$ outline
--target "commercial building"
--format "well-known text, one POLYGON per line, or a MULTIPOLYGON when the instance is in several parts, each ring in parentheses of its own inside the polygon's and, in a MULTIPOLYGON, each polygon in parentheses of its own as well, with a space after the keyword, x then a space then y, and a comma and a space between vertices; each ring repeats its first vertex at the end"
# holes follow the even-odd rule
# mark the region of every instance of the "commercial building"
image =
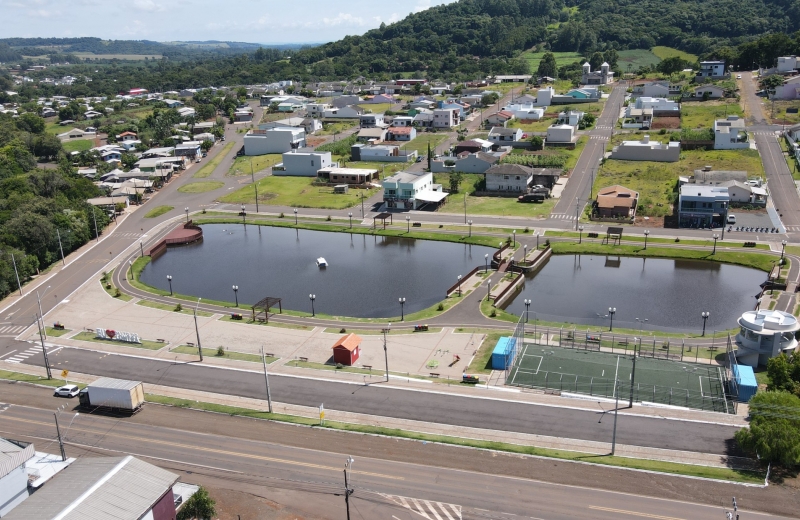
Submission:
POLYGON ((680 187, 678 214, 680 227, 690 227, 699 228, 725 225, 730 200, 727 187, 690 184, 685 184, 680 187))
POLYGON ((800 328, 797 318, 790 314, 779 310, 757 310, 744 312, 738 321, 740 330, 735 339, 737 348, 736 357, 740 364, 756 367, 760 365, 765 365, 770 358, 775 357, 784 352, 789 353, 797 349, 798 342, 795 338, 795 334, 800 328))

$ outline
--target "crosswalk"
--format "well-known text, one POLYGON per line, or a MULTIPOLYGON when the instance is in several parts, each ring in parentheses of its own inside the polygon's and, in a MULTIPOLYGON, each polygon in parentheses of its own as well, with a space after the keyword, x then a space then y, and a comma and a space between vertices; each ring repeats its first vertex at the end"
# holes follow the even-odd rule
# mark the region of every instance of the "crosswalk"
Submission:
POLYGON ((609 138, 607 136, 597 135, 590 135, 590 139, 593 140, 608 141, 609 138))
POLYGON ((755 130, 754 135, 766 136, 770 136, 774 137, 776 136, 776 132, 774 131, 756 131, 755 130))
POLYGON ((570 220, 574 220, 575 216, 574 215, 564 214, 551 214, 550 217, 552 219, 570 220))
POLYGON ((460 505, 425 500, 395 495, 381 494, 385 498, 403 507, 420 516, 429 520, 462 520, 462 509, 460 505))
POLYGON ((9 335, 11 334, 16 335, 24 331, 28 327, 26 326, 2 325, 0 325, 0 335, 9 335))
POLYGON ((20 352, 15 354, 10 357, 6 358, 6 361, 13 363, 20 363, 24 362, 28 358, 33 356, 41 352, 41 347, 32 347, 20 352))
POLYGON ((785 226, 787 231, 790 232, 800 232, 800 226, 785 226))
POLYGON ((612 126, 604 125, 598 125, 597 124, 596 129, 601 130, 613 130, 613 128, 612 126))
POLYGON ((115 235, 116 237, 134 239, 138 239, 142 238, 142 233, 128 232, 126 233, 116 233, 115 235))

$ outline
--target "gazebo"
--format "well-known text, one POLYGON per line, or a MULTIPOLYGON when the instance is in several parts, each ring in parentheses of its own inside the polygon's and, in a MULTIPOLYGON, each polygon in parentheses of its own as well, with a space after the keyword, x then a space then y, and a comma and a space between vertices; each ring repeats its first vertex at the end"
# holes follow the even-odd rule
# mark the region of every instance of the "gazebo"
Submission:
POLYGON ((252 313, 252 319, 255 323, 256 319, 268 323, 271 307, 277 304, 279 308, 279 313, 282 313, 281 298, 271 297, 266 297, 255 304, 251 307, 252 313), (261 316, 263 313, 263 319, 261 316))
POLYGON ((377 220, 382 220, 383 224, 383 229, 386 230, 386 221, 388 218, 390 225, 393 224, 393 217, 391 213, 383 212, 373 217, 373 228, 377 229, 377 220))
POLYGON ((608 227, 606 237, 603 239, 602 244, 611 244, 612 242, 616 245, 620 245, 622 236, 624 229, 621 227, 608 227))

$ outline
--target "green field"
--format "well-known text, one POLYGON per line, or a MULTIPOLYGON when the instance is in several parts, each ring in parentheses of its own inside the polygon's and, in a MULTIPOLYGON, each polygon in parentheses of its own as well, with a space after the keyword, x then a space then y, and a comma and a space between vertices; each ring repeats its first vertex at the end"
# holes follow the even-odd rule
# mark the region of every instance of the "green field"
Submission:
POLYGON ((552 125, 556 120, 558 118, 552 117, 544 117, 532 123, 523 123, 518 119, 513 119, 507 123, 507 128, 520 128, 525 132, 546 132, 548 127, 552 125))
POLYGON ((656 46, 651 49, 652 54, 659 58, 660 61, 671 57, 677 56, 691 63, 697 62, 699 58, 697 55, 691 54, 674 48, 662 46, 656 46))
POLYGON ((343 122, 329 123, 323 123, 323 129, 318 131, 315 135, 319 136, 324 135, 334 135, 357 126, 357 123, 354 121, 341 121, 343 122))
POLYGON ((649 50, 645 49, 635 49, 631 50, 623 50, 618 52, 618 68, 624 72, 632 71, 633 72, 637 71, 640 67, 647 67, 658 64, 661 60, 658 56, 649 50))
POLYGON ((231 142, 224 146, 224 148, 212 159, 208 161, 198 170, 194 173, 193 178, 204 178, 209 177, 226 156, 233 147, 235 143, 231 142))
POLYGON ((713 128, 715 119, 724 119, 728 115, 738 115, 743 118, 743 112, 741 106, 734 100, 726 102, 719 100, 714 101, 697 101, 685 102, 681 104, 681 128, 691 129, 704 128, 713 128))
POLYGON ((448 137, 446 133, 432 133, 422 132, 417 134, 417 137, 413 140, 401 146, 401 149, 407 151, 416 150, 420 156, 427 154, 428 144, 430 144, 431 151, 435 154, 435 148, 448 137))
MULTIPOLYGON (((459 192, 448 197, 441 211, 451 213, 464 213, 465 194, 466 192, 466 213, 476 215, 490 215, 528 217, 540 217, 549 215, 555 204, 555 199, 549 199, 543 203, 519 203, 515 197, 475 196, 476 184, 484 178, 482 174, 463 174, 463 179, 460 185, 459 192)), ((441 184, 445 187, 449 187, 449 173, 435 173, 434 178, 434 183, 441 184)))
POLYGON ((215 190, 220 188, 224 186, 224 183, 219 181, 202 181, 200 182, 195 182, 183 185, 177 191, 184 193, 202 193, 215 190))
MULTIPOLYGON (((311 185, 317 179, 313 177, 269 176, 257 181, 259 204, 308 208, 343 209, 353 206, 359 202, 362 193, 367 197, 372 195, 372 190, 362 190, 354 189, 345 194, 333 194, 332 188, 311 185)), ((255 192, 252 183, 220 198, 220 202, 244 204, 250 204, 255 203, 255 192)))
MULTIPOLYGON (((586 59, 582 54, 573 52, 554 52, 556 63, 559 67, 571 64, 577 61, 582 61, 586 59)), ((520 57, 528 61, 531 72, 535 74, 538 68, 540 62, 545 53, 546 52, 534 52, 526 51, 522 53, 520 57)))
POLYGON ((68 152, 89 150, 94 144, 92 140, 81 139, 62 141, 62 146, 65 152, 68 152))
POLYGON ((594 194, 599 189, 618 184, 639 192, 639 203, 637 214, 641 216, 666 216, 672 214, 671 204, 675 201, 678 176, 691 176, 695 170, 711 165, 714 170, 743 170, 748 172, 748 176, 764 176, 763 166, 757 150, 685 150, 681 152, 681 159, 676 163, 669 163, 645 161, 624 161, 609 159, 600 168, 595 179, 594 194))
POLYGON ((243 156, 237 157, 226 175, 231 176, 247 176, 251 175, 251 171, 257 173, 273 166, 281 162, 282 158, 282 154, 266 154, 258 156, 243 156))
POLYGON ((147 213, 145 214, 144 218, 155 218, 164 214, 175 208, 172 206, 161 205, 163 206, 158 206, 152 209, 147 213))

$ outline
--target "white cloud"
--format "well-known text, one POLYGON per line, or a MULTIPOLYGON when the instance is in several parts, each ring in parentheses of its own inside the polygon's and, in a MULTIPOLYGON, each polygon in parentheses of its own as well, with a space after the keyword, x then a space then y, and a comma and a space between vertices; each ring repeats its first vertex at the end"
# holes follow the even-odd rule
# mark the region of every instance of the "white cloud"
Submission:
POLYGON ((323 24, 330 27, 343 25, 346 26, 363 26, 368 24, 363 18, 354 16, 348 13, 339 13, 338 15, 332 18, 324 17, 322 19, 323 24))
MULTIPOLYGON (((418 12, 423 11, 431 7, 431 0, 419 0, 416 6, 414 7, 413 12, 418 12)), ((436 2, 439 3, 443 3, 441 2, 436 2)))
POLYGON ((133 4, 135 8, 142 11, 151 12, 157 12, 164 11, 164 7, 162 5, 158 4, 152 0, 134 0, 133 4))

